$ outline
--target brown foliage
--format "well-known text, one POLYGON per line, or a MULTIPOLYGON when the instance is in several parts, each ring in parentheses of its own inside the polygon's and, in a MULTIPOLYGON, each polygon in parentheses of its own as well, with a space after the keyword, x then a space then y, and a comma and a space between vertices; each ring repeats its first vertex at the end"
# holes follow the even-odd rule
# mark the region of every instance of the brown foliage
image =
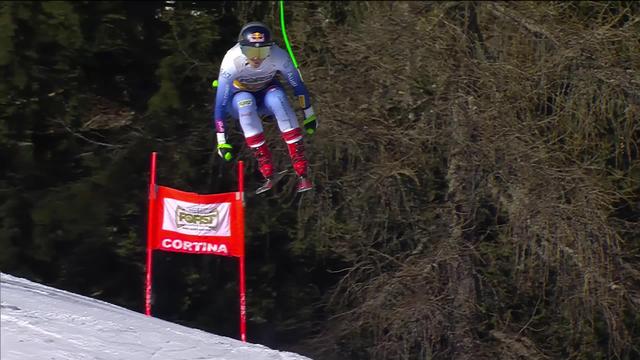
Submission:
POLYGON ((623 238, 638 225, 616 214, 616 207, 638 201, 640 121, 640 19, 637 5, 624 3, 486 2, 475 3, 359 2, 342 5, 351 16, 335 22, 338 4, 295 3, 296 11, 306 12, 305 23, 293 21, 288 31, 297 35, 293 44, 304 51, 301 67, 318 105, 321 129, 312 144, 315 180, 323 190, 300 209, 300 226, 305 240, 351 263, 328 302, 337 313, 318 345, 353 358, 405 359, 414 358, 578 358, 587 356, 622 357, 638 352, 638 329, 630 325, 639 306, 640 263, 631 255, 639 246, 623 238))

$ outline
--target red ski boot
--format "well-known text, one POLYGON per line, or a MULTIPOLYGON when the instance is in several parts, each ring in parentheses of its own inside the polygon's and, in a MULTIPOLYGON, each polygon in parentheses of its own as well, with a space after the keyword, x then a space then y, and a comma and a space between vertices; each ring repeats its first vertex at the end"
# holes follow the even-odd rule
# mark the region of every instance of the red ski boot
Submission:
POLYGON ((306 160, 305 153, 304 141, 302 136, 302 132, 300 128, 296 128, 291 130, 290 130, 283 133, 283 138, 287 144, 288 149, 293 167, 299 178, 296 188, 296 192, 302 192, 310 190, 314 187, 307 175, 308 165, 308 161, 306 160))
POLYGON ((307 191, 312 189, 313 187, 312 183, 307 176, 300 176, 298 182, 296 186, 296 191, 299 193, 307 191))
POLYGON ((252 149, 254 156, 258 162, 259 169, 265 180, 264 184, 256 190, 256 194, 259 194, 269 190, 273 187, 275 180, 273 166, 271 153, 266 143, 265 138, 263 133, 262 133, 246 138, 247 145, 252 149))

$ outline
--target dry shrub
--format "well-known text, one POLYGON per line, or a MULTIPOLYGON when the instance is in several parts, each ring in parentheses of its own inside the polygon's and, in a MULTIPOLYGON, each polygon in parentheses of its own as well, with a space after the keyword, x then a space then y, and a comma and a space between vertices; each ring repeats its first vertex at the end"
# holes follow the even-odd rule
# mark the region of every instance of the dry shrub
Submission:
POLYGON ((300 227, 307 242, 339 256, 350 264, 328 302, 335 315, 317 344, 326 352, 354 358, 398 359, 429 358, 577 358, 586 356, 621 357, 637 354, 638 330, 629 326, 628 315, 638 311, 638 260, 621 255, 638 245, 624 243, 622 236, 633 225, 616 218, 615 206, 639 200, 638 180, 630 175, 638 169, 640 69, 640 25, 637 6, 620 3, 469 3, 359 2, 342 5, 299 3, 295 9, 308 12, 312 23, 292 22, 291 33, 301 34, 294 43, 305 52, 302 68, 317 100, 321 127, 313 143, 314 176, 322 191, 300 208, 300 227), (347 18, 335 22, 342 9, 347 18))

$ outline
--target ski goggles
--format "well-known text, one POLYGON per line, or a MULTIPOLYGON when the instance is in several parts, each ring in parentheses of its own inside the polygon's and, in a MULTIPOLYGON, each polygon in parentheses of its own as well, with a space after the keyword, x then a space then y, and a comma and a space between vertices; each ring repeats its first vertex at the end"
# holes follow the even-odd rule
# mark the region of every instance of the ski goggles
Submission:
POLYGON ((250 59, 254 58, 263 59, 267 58, 270 54, 271 46, 261 47, 241 46, 241 50, 244 55, 248 58, 250 59))

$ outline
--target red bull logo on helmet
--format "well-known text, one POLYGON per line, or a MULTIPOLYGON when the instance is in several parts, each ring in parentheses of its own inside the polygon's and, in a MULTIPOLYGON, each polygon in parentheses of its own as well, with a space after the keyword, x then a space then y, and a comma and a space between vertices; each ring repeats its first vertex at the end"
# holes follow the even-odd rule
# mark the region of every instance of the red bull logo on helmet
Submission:
POLYGON ((252 43, 263 42, 265 41, 265 37, 263 33, 258 32, 254 32, 254 33, 249 34, 249 41, 252 43))

